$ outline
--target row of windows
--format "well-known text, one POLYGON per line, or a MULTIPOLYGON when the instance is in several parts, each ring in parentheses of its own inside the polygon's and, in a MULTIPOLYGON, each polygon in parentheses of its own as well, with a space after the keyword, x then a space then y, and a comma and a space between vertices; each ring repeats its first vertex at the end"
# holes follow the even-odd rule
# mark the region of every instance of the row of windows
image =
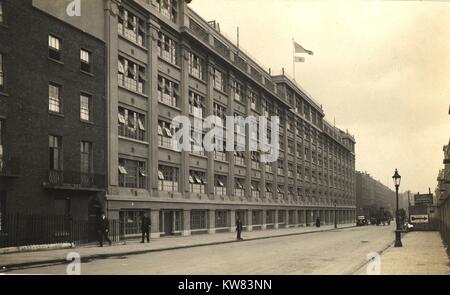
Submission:
MULTIPOLYGON (((48 35, 49 58, 50 58, 57 61, 62 61, 62 39, 53 35, 48 35)), ((92 53, 89 51, 84 49, 80 49, 80 70, 84 72, 91 73, 92 73, 92 53)))
MULTIPOLYGON (((49 111, 55 113, 62 113, 62 99, 61 95, 62 91, 62 86, 50 81, 49 86, 48 94, 49 92, 48 109, 49 111)), ((83 121, 92 122, 93 118, 92 109, 93 100, 92 102, 92 96, 81 92, 80 97, 80 119, 83 121)))
MULTIPOLYGON (((63 140, 61 136, 49 135, 49 169, 55 171, 63 171, 63 140)), ((86 141, 80 141, 80 172, 86 174, 93 174, 93 143, 86 141)))

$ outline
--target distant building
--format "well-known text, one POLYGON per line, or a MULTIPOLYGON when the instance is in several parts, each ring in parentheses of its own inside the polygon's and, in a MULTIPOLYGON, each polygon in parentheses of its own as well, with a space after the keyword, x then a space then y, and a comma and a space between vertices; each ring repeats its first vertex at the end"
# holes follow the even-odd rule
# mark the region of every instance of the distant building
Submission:
POLYGON ((395 192, 380 182, 371 177, 369 173, 356 171, 356 206, 358 215, 373 216, 377 215, 382 210, 389 212, 393 217, 395 210, 395 192))

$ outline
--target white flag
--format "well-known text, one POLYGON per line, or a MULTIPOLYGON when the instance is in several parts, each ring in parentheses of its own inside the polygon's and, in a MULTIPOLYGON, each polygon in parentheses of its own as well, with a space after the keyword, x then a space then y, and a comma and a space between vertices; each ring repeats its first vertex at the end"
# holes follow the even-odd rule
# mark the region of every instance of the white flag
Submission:
POLYGON ((305 58, 303 57, 299 57, 295 56, 294 58, 294 62, 305 62, 305 58))
POLYGON ((313 55, 313 52, 304 48, 300 45, 294 41, 294 45, 295 53, 306 53, 310 55, 313 55))

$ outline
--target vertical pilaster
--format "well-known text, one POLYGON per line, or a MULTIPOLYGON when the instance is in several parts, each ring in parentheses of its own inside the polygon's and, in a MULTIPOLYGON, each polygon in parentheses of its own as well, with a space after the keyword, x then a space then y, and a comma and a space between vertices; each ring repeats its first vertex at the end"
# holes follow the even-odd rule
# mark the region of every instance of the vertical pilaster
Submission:
POLYGON ((249 209, 247 212, 247 228, 246 228, 249 232, 253 231, 252 221, 253 210, 249 209))
MULTIPOLYGON (((235 232, 236 230, 236 211, 234 210, 230 210, 229 213, 230 232, 235 232)), ((242 222, 244 222, 243 219, 242 222)))
POLYGON ((158 210, 151 210, 150 214, 151 224, 151 238, 159 238, 160 236, 160 224, 159 226, 160 216, 159 218, 160 211, 158 210))
POLYGON ((187 209, 183 210, 183 228, 182 235, 185 236, 190 236, 191 234, 191 229, 190 225, 191 219, 191 210, 185 210, 187 209))
POLYGON ((274 210, 274 228, 277 229, 279 228, 278 218, 279 214, 278 210, 276 210, 278 209, 274 210))
MULTIPOLYGON (((189 61, 190 47, 187 45, 185 40, 182 40, 180 47, 181 58, 180 59, 181 72, 180 91, 180 106, 181 112, 183 116, 189 116, 189 61)), ((180 190, 183 194, 187 196, 189 191, 189 152, 185 150, 181 150, 181 163, 179 179, 180 190)))
POLYGON ((216 232, 215 217, 215 210, 211 209, 213 210, 208 210, 208 233, 210 234, 214 234, 216 232))
POLYGON ((262 215, 261 228, 262 230, 266 230, 267 227, 266 222, 267 216, 267 212, 264 208, 262 211, 262 215))

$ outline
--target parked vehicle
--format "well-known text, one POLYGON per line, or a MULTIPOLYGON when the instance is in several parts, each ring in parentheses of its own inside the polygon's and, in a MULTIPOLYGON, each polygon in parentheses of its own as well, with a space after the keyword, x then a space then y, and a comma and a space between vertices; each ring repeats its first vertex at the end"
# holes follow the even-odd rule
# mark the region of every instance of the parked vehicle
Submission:
POLYGON ((366 217, 364 216, 357 216, 357 221, 356 225, 359 226, 361 226, 368 225, 368 221, 366 217))

